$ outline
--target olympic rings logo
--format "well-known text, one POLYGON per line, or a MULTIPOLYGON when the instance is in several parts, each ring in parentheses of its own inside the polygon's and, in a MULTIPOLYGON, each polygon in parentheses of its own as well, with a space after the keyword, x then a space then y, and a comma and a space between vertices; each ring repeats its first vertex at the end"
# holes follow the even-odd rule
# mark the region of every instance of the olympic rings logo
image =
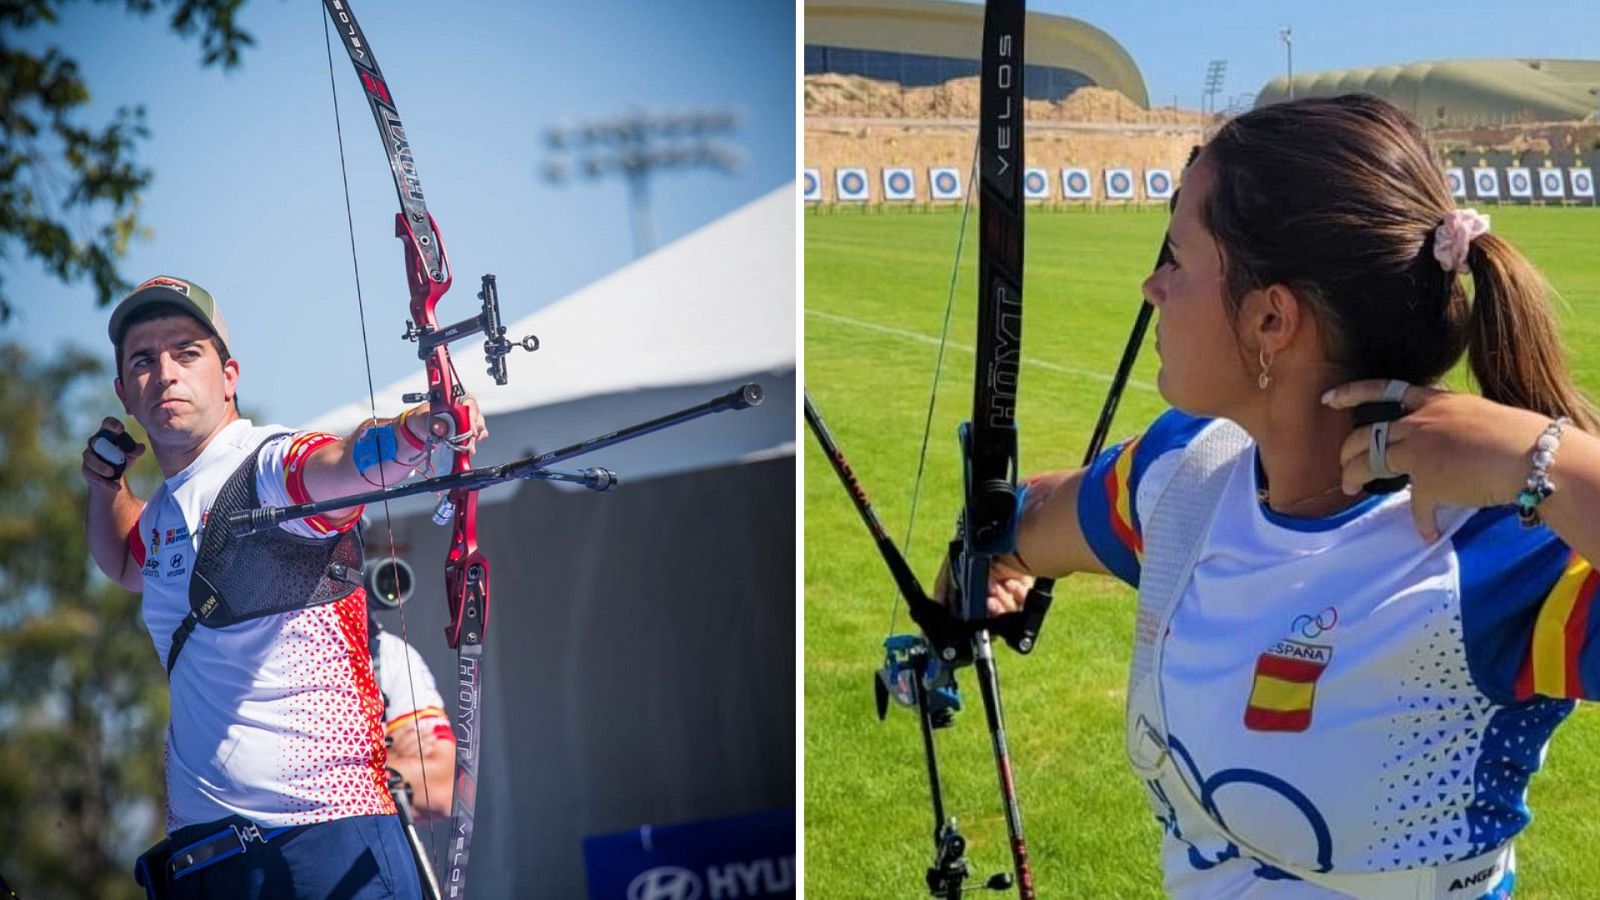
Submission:
MULTIPOLYGON (((1212 830, 1221 823, 1221 833, 1206 835, 1205 823, 1198 823, 1201 834, 1191 837, 1186 835, 1176 807, 1167 796, 1160 779, 1146 780, 1146 786, 1162 809, 1157 816, 1171 836, 1188 846, 1187 860, 1194 869, 1204 871, 1242 856, 1241 847, 1227 837, 1227 824, 1218 806, 1217 795, 1222 788, 1237 785, 1247 785, 1273 795, 1299 814, 1311 834, 1315 863, 1313 871, 1324 873, 1331 871, 1333 863, 1333 843, 1330 827, 1324 815, 1304 793, 1284 779, 1260 770, 1245 768, 1229 768, 1204 777, 1184 744, 1177 736, 1169 733, 1167 741, 1173 760, 1188 771, 1203 809, 1213 821, 1212 830), (1219 837, 1223 846, 1218 850, 1214 841, 1219 837)), ((1260 878, 1274 879, 1292 876, 1273 865, 1252 855, 1258 864, 1254 874, 1260 878)), ((1294 817, 1284 810, 1284 821, 1292 821, 1294 817)))
POLYGON ((1336 609, 1330 606, 1321 611, 1314 616, 1303 614, 1295 618, 1291 627, 1292 631, 1307 639, 1314 639, 1335 627, 1338 621, 1338 614, 1336 609))

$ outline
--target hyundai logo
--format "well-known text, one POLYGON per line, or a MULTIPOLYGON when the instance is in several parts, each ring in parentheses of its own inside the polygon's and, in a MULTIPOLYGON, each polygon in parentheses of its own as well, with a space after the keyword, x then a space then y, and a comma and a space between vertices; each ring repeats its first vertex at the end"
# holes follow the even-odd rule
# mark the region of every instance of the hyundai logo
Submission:
POLYGON ((674 866, 664 866, 646 870, 634 878, 627 888, 627 900, 699 900, 703 891, 700 877, 690 870, 674 866))

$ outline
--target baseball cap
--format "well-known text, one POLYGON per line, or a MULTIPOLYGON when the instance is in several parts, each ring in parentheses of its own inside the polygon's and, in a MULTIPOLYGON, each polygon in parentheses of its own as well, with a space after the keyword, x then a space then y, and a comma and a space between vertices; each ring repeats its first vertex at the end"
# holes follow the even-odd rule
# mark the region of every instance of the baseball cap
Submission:
POLYGON ((171 276, 161 275, 152 278, 139 285, 117 305, 110 318, 108 333, 113 344, 117 344, 123 336, 124 324, 132 313, 153 305, 173 305, 204 323, 228 348, 229 340, 226 322, 215 300, 209 292, 191 281, 171 276))

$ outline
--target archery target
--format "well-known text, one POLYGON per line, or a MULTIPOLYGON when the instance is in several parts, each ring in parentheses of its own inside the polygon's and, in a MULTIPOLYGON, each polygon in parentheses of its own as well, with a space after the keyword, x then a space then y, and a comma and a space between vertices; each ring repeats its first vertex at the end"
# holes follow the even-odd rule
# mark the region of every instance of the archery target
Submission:
POLYGON ((882 173, 884 192, 886 200, 901 201, 915 200, 915 183, 912 170, 905 168, 885 168, 882 173))
POLYGON ((930 194, 934 200, 953 200, 960 199, 962 195, 961 178, 958 170, 954 168, 939 167, 929 169, 930 194))
POLYGON ((842 201, 861 202, 869 200, 869 191, 866 171, 861 168, 840 168, 836 173, 836 187, 838 199, 842 201))
POLYGON ((817 202, 822 200, 822 195, 820 173, 818 169, 808 168, 803 171, 803 197, 806 202, 817 202))
POLYGON ((1093 195, 1092 181, 1089 171, 1083 168, 1062 168, 1061 173, 1063 195, 1069 199, 1092 199, 1093 195))
POLYGON ((1498 172, 1495 168, 1479 167, 1473 169, 1473 180, 1476 196, 1480 198, 1498 198, 1500 193, 1498 172))
POLYGON ((1464 170, 1458 167, 1445 169, 1445 173, 1452 196, 1456 198, 1465 198, 1467 194, 1466 182, 1464 170))
POLYGON ((1145 193, 1147 198, 1165 200, 1171 198, 1174 188, 1174 184, 1170 172, 1163 169, 1146 170, 1145 177, 1145 193))
POLYGON ((1130 169, 1122 168, 1104 170, 1104 175, 1106 196, 1110 199, 1129 200, 1134 199, 1134 180, 1130 169))
POLYGON ((1527 167, 1509 167, 1505 170, 1509 196, 1516 198, 1530 199, 1532 195, 1532 187, 1533 183, 1530 171, 1527 167))
POLYGON ((1049 199, 1049 180, 1047 170, 1040 168, 1027 168, 1023 179, 1024 187, 1024 194, 1027 199, 1049 199))
POLYGON ((1568 171, 1571 182, 1573 196, 1593 199, 1595 195, 1595 187, 1593 175, 1591 169, 1584 167, 1571 167, 1568 171))
POLYGON ((1548 168, 1539 171, 1539 183, 1542 196, 1548 198, 1559 198, 1564 196, 1565 188, 1563 177, 1560 169, 1548 168))

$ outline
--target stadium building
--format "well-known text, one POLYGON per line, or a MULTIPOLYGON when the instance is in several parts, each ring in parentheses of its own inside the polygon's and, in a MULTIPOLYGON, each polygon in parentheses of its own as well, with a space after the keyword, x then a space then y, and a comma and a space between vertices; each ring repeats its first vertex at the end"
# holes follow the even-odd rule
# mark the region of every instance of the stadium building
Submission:
MULTIPOLYGON (((1374 94, 1395 104, 1426 128, 1452 128, 1531 122, 1593 121, 1600 101, 1600 61, 1517 59, 1487 59, 1479 60, 1452 60, 1348 69, 1294 75, 1293 97, 1332 96, 1355 92, 1374 94)), ((1273 79, 1257 94, 1256 106, 1289 99, 1289 80, 1282 76, 1273 79)))
MULTIPOLYGON (((805 7, 805 75, 834 74, 862 76, 911 88, 938 85, 952 79, 978 76, 983 6, 937 0, 807 0, 805 7)), ((1036 13, 1028 13, 1025 85, 1029 99, 1061 100, 1078 88, 1090 85, 1117 90, 1143 108, 1150 107, 1145 82, 1128 52, 1105 32, 1074 18, 1036 13)))

